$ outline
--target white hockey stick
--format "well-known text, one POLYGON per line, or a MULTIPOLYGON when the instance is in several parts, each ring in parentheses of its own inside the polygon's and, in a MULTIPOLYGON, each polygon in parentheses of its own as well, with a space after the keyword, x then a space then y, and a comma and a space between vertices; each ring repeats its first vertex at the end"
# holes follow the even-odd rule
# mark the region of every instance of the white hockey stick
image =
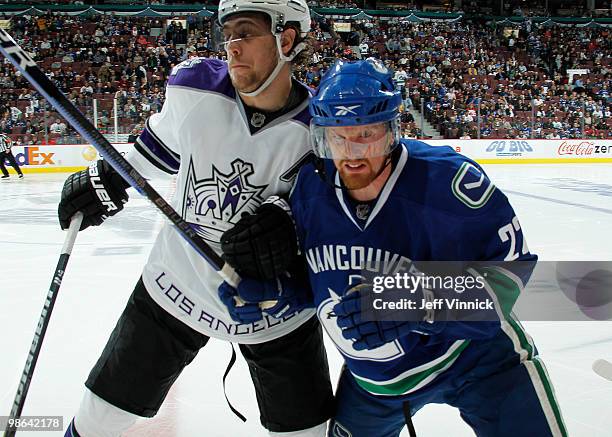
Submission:
POLYGON ((50 319, 51 315, 70 255, 83 218, 82 213, 78 212, 72 218, 50 286, 35 332, 25 365, 8 419, 4 435, 6 437, 14 437, 16 432, 15 421, 21 417, 21 414, 33 375, 34 370, 41 350, 42 344, 50 319))
POLYGON ((612 363, 604 359, 598 359, 593 363, 592 367, 595 372, 600 376, 612 382, 612 363))

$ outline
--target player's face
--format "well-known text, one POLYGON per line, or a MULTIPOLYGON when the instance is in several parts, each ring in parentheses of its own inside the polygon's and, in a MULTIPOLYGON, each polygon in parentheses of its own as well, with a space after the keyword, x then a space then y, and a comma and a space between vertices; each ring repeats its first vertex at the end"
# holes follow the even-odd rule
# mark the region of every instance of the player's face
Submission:
POLYGON ((350 189, 358 189, 366 187, 375 180, 386 161, 391 140, 388 123, 379 123, 360 126, 330 127, 326 129, 326 140, 333 156, 334 163, 344 184, 350 189))
POLYGON ((230 78, 235 88, 241 92, 251 92, 258 88, 267 78, 276 66, 278 57, 275 38, 271 32, 270 25, 260 14, 246 13, 230 17, 223 26, 224 44, 228 59, 230 78))

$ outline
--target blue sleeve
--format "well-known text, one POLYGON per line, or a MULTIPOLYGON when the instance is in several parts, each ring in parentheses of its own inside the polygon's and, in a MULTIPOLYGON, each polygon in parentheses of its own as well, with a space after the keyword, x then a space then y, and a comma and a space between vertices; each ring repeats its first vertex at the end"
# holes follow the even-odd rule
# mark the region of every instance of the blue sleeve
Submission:
POLYGON ((452 241, 456 248, 455 259, 460 260, 465 267, 459 274, 464 277, 469 275, 483 283, 486 293, 481 289, 466 289, 462 294, 463 301, 473 301, 477 299, 490 298, 494 303, 494 310, 476 310, 470 321, 465 321, 468 313, 461 314, 461 321, 440 322, 445 325, 434 330, 439 332, 430 336, 429 341, 434 343, 458 339, 484 339, 493 337, 499 332, 500 324, 510 317, 513 306, 529 280, 537 261, 537 256, 529 251, 520 222, 506 196, 490 182, 485 173, 477 164, 472 164, 483 176, 477 194, 470 199, 466 194, 462 201, 465 205, 458 218, 458 223, 454 226, 449 226, 453 235, 446 234, 442 237, 452 241), (476 201, 484 196, 487 190, 491 191, 486 199, 480 206, 476 201))

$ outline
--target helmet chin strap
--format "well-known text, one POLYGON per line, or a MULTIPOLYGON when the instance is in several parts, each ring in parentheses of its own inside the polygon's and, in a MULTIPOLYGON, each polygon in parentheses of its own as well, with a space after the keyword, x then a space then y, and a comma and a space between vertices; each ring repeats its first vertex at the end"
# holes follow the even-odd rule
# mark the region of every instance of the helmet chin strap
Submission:
POLYGON ((278 56, 277 65, 264 82, 257 88, 253 91, 249 92, 239 92, 241 96, 251 97, 255 97, 268 88, 277 76, 285 64, 285 63, 293 60, 307 45, 303 42, 299 43, 292 51, 289 55, 285 56, 282 52, 281 39, 281 34, 276 32, 275 36, 278 56))

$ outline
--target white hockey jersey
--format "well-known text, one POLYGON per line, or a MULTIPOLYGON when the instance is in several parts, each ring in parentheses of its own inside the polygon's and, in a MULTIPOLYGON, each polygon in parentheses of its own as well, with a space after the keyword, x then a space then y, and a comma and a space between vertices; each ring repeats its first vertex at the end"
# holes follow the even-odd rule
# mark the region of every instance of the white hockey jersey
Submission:
MULTIPOLYGON (((240 219, 242 213, 251 212, 270 195, 288 192, 300 166, 310 150, 308 124, 310 120, 307 100, 286 114, 275 119, 252 135, 241 101, 231 83, 225 61, 195 57, 180 64, 173 70, 166 89, 166 100, 161 112, 150 117, 127 160, 145 177, 152 178, 164 174, 177 174, 177 191, 170 203, 212 248, 220 254, 220 236, 240 219)), ((297 328, 314 314, 314 310, 307 310, 281 320, 267 315, 262 321, 250 324, 238 324, 232 320, 225 306, 219 299, 217 290, 223 279, 169 224, 165 224, 158 236, 143 272, 143 281, 151 296, 159 305, 192 328, 211 337, 242 343, 258 343, 278 338, 297 328)))

